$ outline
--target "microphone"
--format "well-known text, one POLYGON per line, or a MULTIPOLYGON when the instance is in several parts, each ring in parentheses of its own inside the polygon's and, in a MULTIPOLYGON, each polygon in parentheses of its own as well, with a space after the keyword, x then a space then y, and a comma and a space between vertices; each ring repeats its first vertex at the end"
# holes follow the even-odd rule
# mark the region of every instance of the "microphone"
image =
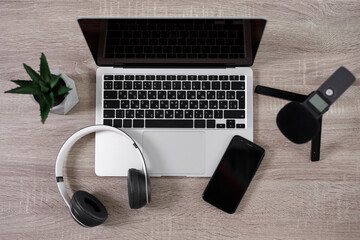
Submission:
POLYGON ((284 106, 278 113, 276 121, 278 127, 285 137, 286 137, 291 141, 298 144, 306 143, 311 140, 320 129, 320 125, 319 120, 324 113, 329 109, 330 105, 336 101, 355 81, 353 74, 344 67, 340 67, 337 71, 330 76, 318 89, 310 94, 304 102, 291 102, 284 106))

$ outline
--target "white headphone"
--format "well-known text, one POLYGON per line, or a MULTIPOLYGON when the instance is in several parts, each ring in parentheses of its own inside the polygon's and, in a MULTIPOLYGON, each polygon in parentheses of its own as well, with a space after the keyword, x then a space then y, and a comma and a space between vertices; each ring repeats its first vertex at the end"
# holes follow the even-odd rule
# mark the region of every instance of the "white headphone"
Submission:
POLYGON ((85 227, 93 227, 102 224, 106 219, 108 214, 103 204, 94 196, 84 191, 76 191, 71 199, 66 191, 62 172, 63 164, 72 146, 81 138, 91 133, 103 131, 110 131, 119 134, 129 142, 129 147, 133 146, 135 148, 142 163, 143 172, 133 168, 128 170, 128 190, 129 204, 132 209, 137 209, 142 207, 151 202, 150 183, 150 179, 147 171, 145 159, 139 147, 133 139, 127 134, 119 129, 113 127, 102 125, 94 125, 81 129, 68 138, 62 146, 57 156, 55 168, 55 175, 58 189, 67 206, 68 207, 73 218, 81 225, 85 227))

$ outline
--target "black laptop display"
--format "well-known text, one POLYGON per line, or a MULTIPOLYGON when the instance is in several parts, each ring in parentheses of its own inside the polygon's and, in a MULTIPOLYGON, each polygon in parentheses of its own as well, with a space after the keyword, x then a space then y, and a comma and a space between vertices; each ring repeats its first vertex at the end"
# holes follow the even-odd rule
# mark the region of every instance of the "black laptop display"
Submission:
POLYGON ((133 19, 129 18, 119 19, 87 19, 78 19, 81 28, 94 58, 98 66, 149 66, 153 65, 182 66, 186 65, 197 66, 211 66, 215 65, 238 66, 252 66, 261 38, 265 26, 266 20, 262 19, 223 19, 219 18, 213 19, 167 19, 155 18, 133 19))

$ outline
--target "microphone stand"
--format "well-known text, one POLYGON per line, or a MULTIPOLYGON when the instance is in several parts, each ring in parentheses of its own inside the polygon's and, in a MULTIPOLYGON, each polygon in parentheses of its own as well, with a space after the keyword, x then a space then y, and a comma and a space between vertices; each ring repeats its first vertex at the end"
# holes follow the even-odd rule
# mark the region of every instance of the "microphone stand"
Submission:
MULTIPOLYGON (((259 85, 257 85, 255 89, 255 93, 287 100, 292 101, 300 102, 304 102, 307 98, 308 96, 291 92, 281 90, 263 86, 259 85)), ((320 126, 318 133, 313 137, 311 144, 311 161, 319 161, 320 157, 321 134, 322 123, 322 116, 318 119, 320 126)))

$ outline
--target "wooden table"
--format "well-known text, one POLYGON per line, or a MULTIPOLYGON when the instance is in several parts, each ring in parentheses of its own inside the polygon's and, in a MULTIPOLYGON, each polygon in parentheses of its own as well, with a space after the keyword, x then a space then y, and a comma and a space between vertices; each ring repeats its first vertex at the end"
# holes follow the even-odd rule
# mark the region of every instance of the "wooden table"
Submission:
POLYGON ((95 120, 95 76, 96 66, 76 21, 78 16, 200 16, 267 16, 268 22, 253 68, 255 83, 305 94, 315 89, 342 64, 359 77, 360 71, 360 1, 347 1, 253 1, 106 1, 82 0, 73 2, 65 1, 1 1, 0 6, 0 172, 0 239, 242 239, 360 239, 360 88, 358 80, 324 115, 321 161, 312 163, 309 156, 310 144, 296 145, 288 141, 277 128, 275 122, 276 115, 286 101, 254 94, 254 141, 266 149, 266 156, 236 213, 232 215, 225 214, 204 202, 200 196, 209 178, 164 177, 152 179, 152 203, 146 207, 135 211, 128 208, 126 178, 97 177, 94 172, 94 136, 90 136, 77 143, 66 163, 65 174, 69 191, 84 189, 98 196, 111 214, 104 225, 92 229, 83 228, 74 222, 58 192, 54 177, 54 162, 61 144, 75 131, 82 127, 93 124, 95 120), (40 121, 39 110, 28 96, 2 93, 15 86, 10 79, 29 79, 22 67, 22 62, 37 68, 41 51, 46 54, 51 68, 61 70, 76 81, 80 102, 67 116, 51 114, 43 126, 40 121))

